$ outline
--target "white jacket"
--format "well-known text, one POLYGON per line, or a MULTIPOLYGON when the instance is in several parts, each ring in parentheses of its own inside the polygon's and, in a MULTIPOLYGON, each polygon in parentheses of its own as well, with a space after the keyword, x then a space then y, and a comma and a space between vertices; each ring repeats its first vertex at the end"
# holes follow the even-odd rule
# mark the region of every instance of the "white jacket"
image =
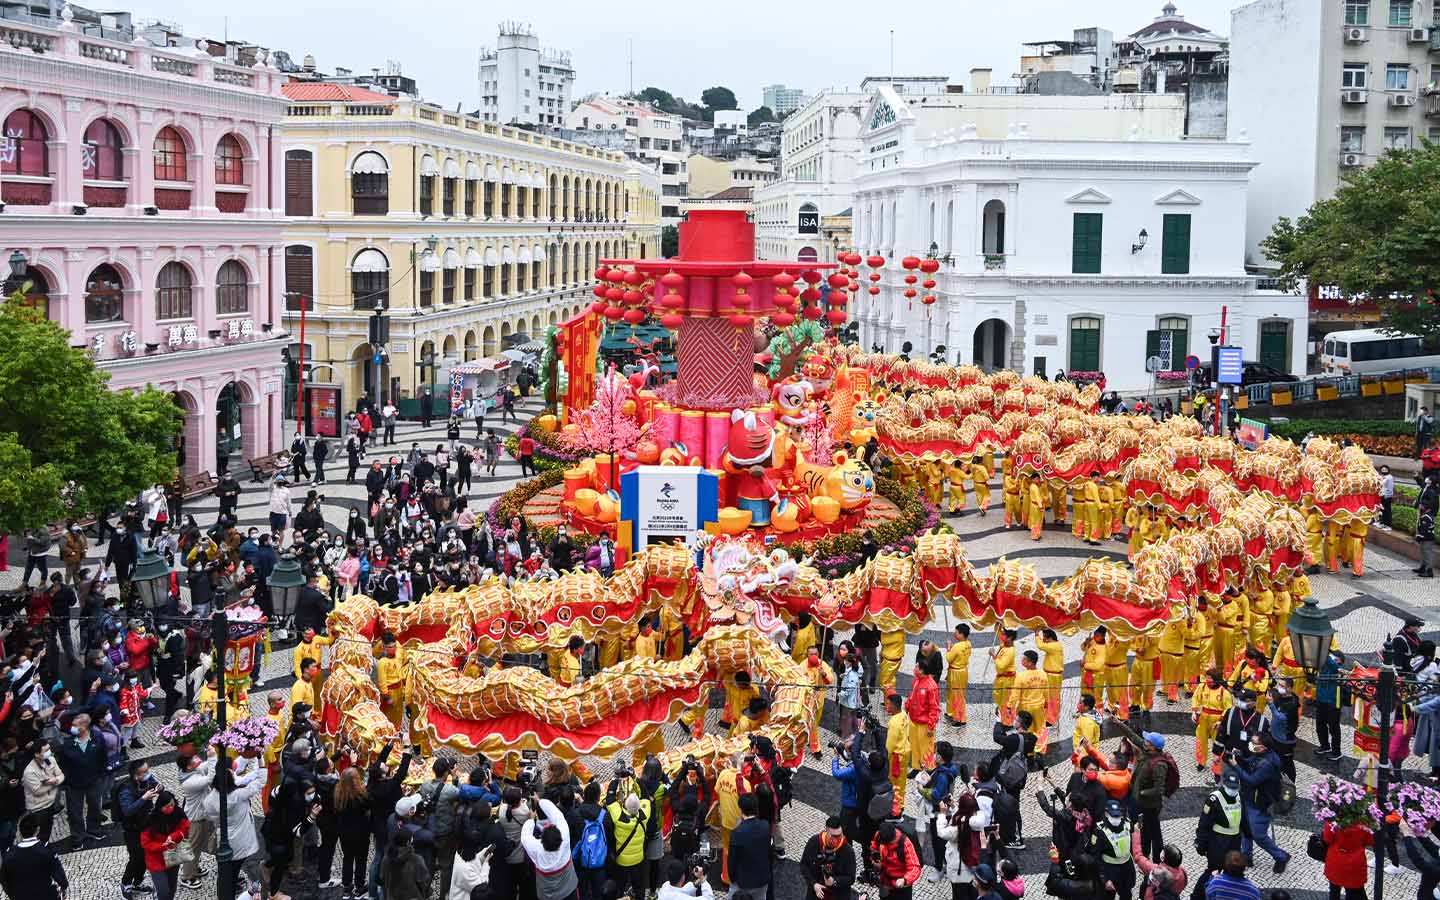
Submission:
POLYGON ((467 862, 457 853, 454 858, 454 864, 448 891, 447 900, 470 900, 472 889, 481 884, 487 884, 489 880, 490 862, 490 849, 476 854, 472 860, 467 862))
POLYGON ((291 492, 288 486, 276 483, 270 490, 268 510, 271 514, 278 513, 289 516, 291 507, 291 492))
MULTIPOLYGON (((258 853, 260 849, 254 825, 251 808, 253 799, 259 795, 264 786, 264 779, 253 776, 240 779, 241 783, 228 797, 228 835, 234 859, 237 863, 258 853)), ((204 816, 218 825, 220 810, 220 800, 218 791, 212 789, 207 795, 204 802, 204 816)))
POLYGON ((52 755, 51 760, 47 763, 36 757, 27 765, 22 774, 22 783, 26 810, 33 811, 48 809, 53 805, 65 777, 52 755), (48 785, 44 784, 44 779, 58 779, 54 784, 48 785))
POLYGON ((179 782, 182 804, 186 816, 192 823, 206 819, 205 800, 210 792, 215 770, 216 760, 210 757, 195 769, 181 775, 179 782))
MULTIPOLYGON (((949 817, 937 818, 935 832, 938 837, 945 842, 945 875, 951 881, 957 883, 971 883, 974 879, 973 871, 966 866, 961 859, 958 842, 959 828, 952 823, 949 817)), ((990 799, 975 794, 979 809, 967 820, 971 831, 982 831, 991 824, 990 799)))

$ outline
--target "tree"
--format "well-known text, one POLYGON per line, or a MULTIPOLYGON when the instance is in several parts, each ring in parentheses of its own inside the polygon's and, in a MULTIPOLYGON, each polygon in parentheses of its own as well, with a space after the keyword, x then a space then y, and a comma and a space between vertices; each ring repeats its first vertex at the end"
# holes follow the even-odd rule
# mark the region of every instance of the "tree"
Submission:
POLYGON ((69 333, 14 296, 0 306, 0 533, 12 534, 58 520, 67 514, 85 515, 122 504, 148 485, 171 482, 175 475, 174 441, 182 416, 168 394, 148 387, 140 391, 113 392, 105 386, 110 374, 98 369, 86 351, 69 346, 69 333))
POLYGON ((673 113, 677 106, 676 98, 669 92, 653 86, 648 86, 637 94, 637 99, 647 102, 664 112, 673 113))
POLYGON ((777 121, 773 111, 767 106, 762 106, 750 112, 747 116, 747 124, 752 127, 764 123, 774 122, 777 121))
POLYGON ((1434 294, 1440 282, 1440 144, 1425 143, 1422 149, 1389 151, 1373 167, 1346 174, 1334 197, 1316 202, 1296 223, 1283 216, 1260 245, 1266 255, 1280 262, 1279 280, 1286 289, 1295 290, 1302 279, 1313 285, 1335 285, 1346 295, 1374 298, 1381 308, 1386 328, 1440 339, 1440 311, 1434 294))
POLYGON ((595 401, 577 417, 579 429, 572 435, 561 434, 560 440, 570 449, 591 454, 613 452, 623 455, 634 451, 641 434, 641 428, 634 418, 624 411, 625 404, 633 399, 633 391, 624 376, 612 371, 598 378, 595 401))
POLYGON ((731 89, 721 86, 715 86, 702 91, 701 100, 702 105, 712 113, 719 110, 733 110, 738 109, 738 101, 731 89))
POLYGON ((660 251, 662 258, 670 258, 678 255, 679 251, 678 242, 679 244, 678 228, 672 225, 662 226, 661 239, 661 246, 660 251))

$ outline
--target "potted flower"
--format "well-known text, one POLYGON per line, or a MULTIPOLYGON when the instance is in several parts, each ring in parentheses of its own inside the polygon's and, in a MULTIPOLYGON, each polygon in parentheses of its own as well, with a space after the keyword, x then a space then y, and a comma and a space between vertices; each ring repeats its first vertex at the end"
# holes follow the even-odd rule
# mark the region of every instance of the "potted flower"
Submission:
POLYGON ((1309 796, 1313 805, 1314 816, 1321 825, 1332 824, 1341 829, 1357 824, 1370 829, 1378 827, 1380 818, 1369 794, 1363 785, 1338 779, 1332 775, 1310 787, 1309 796))
POLYGON ((1431 824, 1440 820, 1440 790, 1415 782, 1404 782, 1393 789, 1391 806, 1395 812, 1418 834, 1427 834, 1431 824))
POLYGON ((189 713, 172 719, 170 723, 163 725, 158 729, 157 734, 161 739, 176 747, 180 754, 193 754, 197 746, 202 747, 208 745, 217 730, 217 724, 210 716, 199 713, 189 713))
POLYGON ((236 755, 251 758, 258 758, 273 744, 279 733, 279 724, 268 717, 252 716, 235 723, 212 737, 210 743, 225 748, 236 755))

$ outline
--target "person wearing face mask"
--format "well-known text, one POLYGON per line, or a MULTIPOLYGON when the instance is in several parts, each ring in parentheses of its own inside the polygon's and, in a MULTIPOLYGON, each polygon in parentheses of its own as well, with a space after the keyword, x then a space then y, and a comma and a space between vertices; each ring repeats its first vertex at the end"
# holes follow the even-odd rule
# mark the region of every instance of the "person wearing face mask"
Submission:
POLYGON ((34 746, 34 756, 25 768, 21 777, 24 796, 24 809, 34 816, 38 825, 38 833, 42 842, 49 842, 54 817, 57 811, 61 787, 65 781, 65 776, 55 758, 50 742, 46 740, 38 740, 34 746))
POLYGON ((168 724, 185 695, 181 686, 186 658, 186 642, 183 628, 172 628, 168 621, 162 620, 157 623, 157 645, 155 649, 154 664, 157 680, 165 695, 164 722, 168 724))
MULTIPOLYGON (((325 630, 327 616, 334 607, 327 595, 319 589, 319 573, 312 572, 307 576, 305 585, 302 589, 294 610, 294 621, 296 630, 303 633, 308 630, 318 634, 325 630)), ((320 658, 317 652, 312 658, 320 658)))
POLYGON ((134 893, 151 893, 143 885, 147 863, 142 837, 146 821, 157 808, 156 801, 162 792, 144 759, 130 762, 127 777, 120 781, 115 790, 115 804, 125 841, 127 860, 120 882, 122 895, 129 900, 134 893))
POLYGON ((1114 895, 1122 900, 1132 900, 1135 882, 1135 868, 1131 851, 1131 827, 1125 816, 1120 801, 1112 799, 1106 803, 1103 816, 1096 822, 1087 847, 1088 851, 1099 859, 1101 875, 1114 895))
POLYGON ((1240 781, 1235 772, 1228 770, 1221 776, 1219 786, 1209 793, 1197 826, 1194 848, 1206 858, 1204 870, 1195 885, 1193 896, 1204 897, 1213 872, 1222 869, 1228 854, 1241 851, 1242 833, 1246 831, 1243 806, 1239 797, 1240 781))
POLYGON ((178 857, 184 854, 183 846, 190 829, 190 823, 175 796, 167 791, 159 791, 153 801, 153 810, 147 817, 140 839, 143 850, 145 867, 155 888, 156 900, 173 900, 177 889, 180 864, 178 857))
POLYGON ((1223 684, 1223 677, 1218 669, 1212 668, 1205 673, 1203 682, 1194 692, 1191 703, 1192 709, 1191 719, 1195 726, 1195 759, 1197 771, 1202 771, 1214 760, 1213 749, 1217 742, 1222 718, 1228 719, 1232 712, 1232 696, 1223 684))
POLYGON ((16 740, 12 737, 6 737, 0 743, 0 853, 8 852, 15 836, 17 820, 24 811, 24 790, 21 782, 25 761, 21 758, 16 740))
POLYGON ((1229 764, 1234 766, 1242 787, 1241 797, 1248 831, 1242 838, 1241 851, 1248 854, 1252 852, 1252 844, 1258 845, 1274 858, 1274 873, 1284 873, 1291 855, 1276 844, 1270 834, 1270 806, 1279 797, 1282 777, 1282 763, 1274 748, 1274 738, 1268 733, 1249 733, 1249 755, 1244 757, 1237 751, 1230 751, 1229 764))
POLYGON ((80 849, 87 838, 97 841, 105 839, 105 834, 101 829, 101 814, 104 803, 104 789, 106 777, 106 757, 103 745, 91 732, 91 717, 81 712, 71 719, 70 735, 63 740, 57 752, 57 760, 65 778, 66 809, 73 849, 80 849))

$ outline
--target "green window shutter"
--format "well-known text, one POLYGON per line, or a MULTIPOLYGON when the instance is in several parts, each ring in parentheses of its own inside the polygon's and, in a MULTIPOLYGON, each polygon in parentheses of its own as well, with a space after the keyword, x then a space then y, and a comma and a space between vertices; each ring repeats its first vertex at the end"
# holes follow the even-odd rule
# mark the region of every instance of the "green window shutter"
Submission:
POLYGON ((1190 270, 1191 215, 1187 214, 1166 214, 1163 218, 1162 251, 1162 274, 1188 274, 1190 270))
POLYGON ((1171 330, 1172 340, 1171 371, 1185 371, 1184 360, 1189 353, 1188 330, 1171 330))
POLYGON ((1079 274, 1097 274, 1101 272, 1103 214, 1095 213, 1075 213, 1073 219, 1072 272, 1079 274))
POLYGON ((1163 332, 1157 329, 1146 331, 1146 348, 1144 358, 1146 362, 1153 356, 1160 356, 1161 352, 1161 336, 1163 332))
POLYGON ((1073 319, 1070 330, 1069 371, 1098 371, 1100 367, 1100 333, 1099 324, 1095 319, 1073 319))

